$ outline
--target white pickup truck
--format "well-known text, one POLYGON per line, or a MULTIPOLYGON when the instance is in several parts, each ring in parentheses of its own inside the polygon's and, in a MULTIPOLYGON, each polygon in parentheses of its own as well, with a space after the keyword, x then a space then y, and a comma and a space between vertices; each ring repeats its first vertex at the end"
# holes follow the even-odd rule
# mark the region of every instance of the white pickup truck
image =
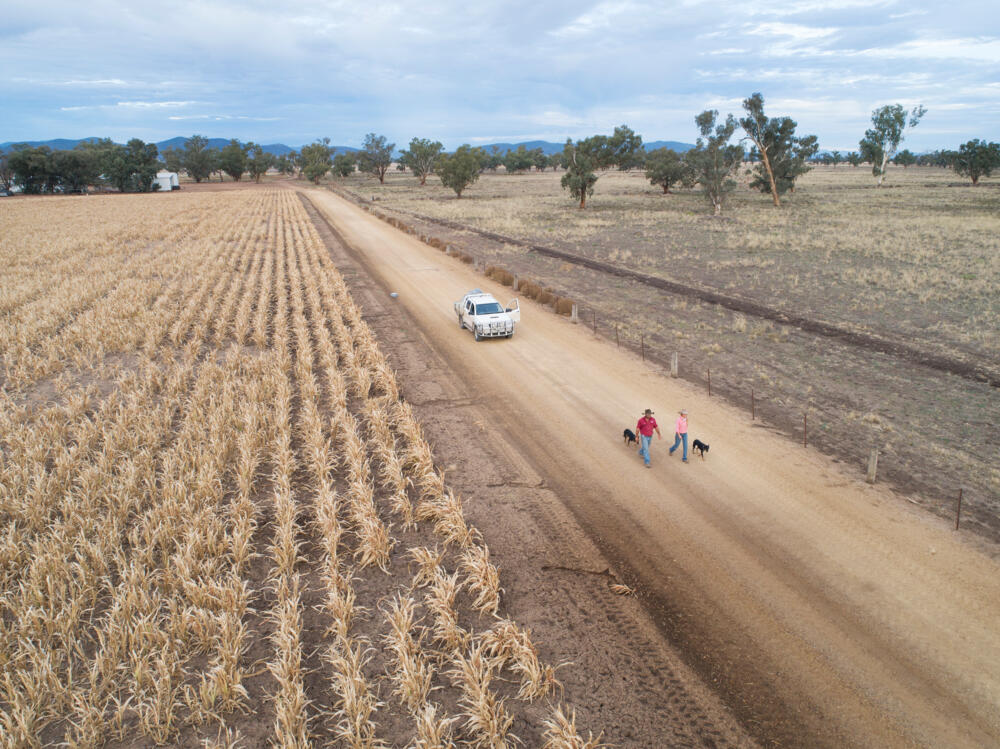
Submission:
POLYGON ((457 315, 460 328, 472 330, 476 341, 491 337, 513 337, 516 322, 520 322, 519 302, 515 297, 507 307, 503 307, 493 296, 478 289, 473 289, 459 301, 454 303, 454 308, 457 315))

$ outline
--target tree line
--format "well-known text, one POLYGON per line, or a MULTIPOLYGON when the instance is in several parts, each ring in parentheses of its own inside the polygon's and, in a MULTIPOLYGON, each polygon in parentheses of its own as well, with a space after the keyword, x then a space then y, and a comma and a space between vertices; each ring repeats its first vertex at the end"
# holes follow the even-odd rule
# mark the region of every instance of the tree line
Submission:
POLYGON ((641 136, 624 124, 611 134, 566 141, 561 153, 546 155, 541 148, 528 149, 524 144, 503 153, 497 145, 487 149, 466 144, 449 153, 439 141, 415 137, 394 161, 395 145, 383 136, 368 132, 360 151, 336 153, 328 137, 278 157, 264 151, 260 144, 232 140, 222 148, 210 148, 208 138, 196 134, 187 139, 183 148, 167 148, 159 155, 155 144, 133 139, 123 146, 106 140, 82 143, 68 152, 19 144, 0 156, 0 186, 6 191, 15 186, 27 193, 80 192, 91 186, 109 185, 123 192, 144 192, 153 189, 157 169, 186 173, 197 182, 225 175, 238 182, 245 176, 258 182, 272 167, 283 174, 299 174, 317 183, 328 173, 345 178, 356 170, 374 176, 382 184, 393 163, 401 170, 409 170, 423 186, 432 174, 460 197, 465 189, 476 182, 480 174, 503 167, 508 174, 563 168, 562 186, 582 209, 595 189, 600 173, 613 168, 621 170, 643 169, 648 180, 669 195, 673 186, 700 187, 716 215, 720 214, 742 163, 750 163, 750 187, 768 196, 780 207, 782 196, 794 190, 796 180, 817 163, 859 165, 869 163, 878 187, 883 184, 889 162, 904 167, 916 164, 946 167, 970 178, 974 185, 1000 167, 1000 144, 974 139, 954 150, 941 150, 919 156, 899 147, 907 130, 917 126, 927 110, 920 105, 908 111, 900 104, 882 106, 872 112, 871 126, 860 140, 858 151, 841 154, 838 150, 820 154, 816 135, 797 136, 797 123, 788 116, 768 117, 762 95, 756 92, 742 101, 744 116, 722 118, 716 110, 707 110, 694 117, 699 134, 694 148, 681 152, 666 148, 646 150, 641 136), (734 142, 738 130, 743 134, 734 142))

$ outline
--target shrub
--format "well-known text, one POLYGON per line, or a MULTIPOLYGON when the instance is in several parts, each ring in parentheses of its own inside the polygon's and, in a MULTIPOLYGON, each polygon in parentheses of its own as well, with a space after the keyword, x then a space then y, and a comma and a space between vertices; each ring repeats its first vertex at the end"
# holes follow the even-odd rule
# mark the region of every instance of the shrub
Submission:
POLYGON ((491 266, 486 267, 486 275, 501 283, 506 286, 512 286, 514 278, 513 274, 506 270, 497 266, 491 266))
POLYGON ((555 301, 555 310, 557 314, 562 315, 569 316, 572 314, 572 310, 574 303, 572 299, 562 297, 558 297, 555 301))
POLYGON ((523 296, 532 299, 537 299, 542 290, 539 285, 531 281, 521 281, 520 286, 520 290, 523 296))
POLYGON ((537 295, 537 301, 547 305, 555 303, 557 296, 553 290, 549 288, 545 288, 537 295))

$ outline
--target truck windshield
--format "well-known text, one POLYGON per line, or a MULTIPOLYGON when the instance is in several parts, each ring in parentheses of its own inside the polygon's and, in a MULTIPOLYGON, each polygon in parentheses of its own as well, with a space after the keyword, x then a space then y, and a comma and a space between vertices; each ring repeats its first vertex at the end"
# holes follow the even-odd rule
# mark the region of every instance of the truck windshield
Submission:
POLYGON ((496 314, 501 313, 504 311, 500 304, 496 302, 491 302, 487 303, 481 303, 476 305, 475 314, 479 315, 496 314))

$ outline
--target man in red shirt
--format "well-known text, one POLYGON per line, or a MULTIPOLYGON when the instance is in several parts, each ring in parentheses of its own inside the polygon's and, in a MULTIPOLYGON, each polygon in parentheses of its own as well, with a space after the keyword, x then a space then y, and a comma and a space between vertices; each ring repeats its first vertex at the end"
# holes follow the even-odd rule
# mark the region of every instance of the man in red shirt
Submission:
POLYGON ((663 439, 656 421, 653 417, 653 412, 647 408, 637 424, 637 433, 639 434, 640 444, 639 454, 643 457, 646 467, 650 469, 650 445, 654 431, 659 439, 663 439))

